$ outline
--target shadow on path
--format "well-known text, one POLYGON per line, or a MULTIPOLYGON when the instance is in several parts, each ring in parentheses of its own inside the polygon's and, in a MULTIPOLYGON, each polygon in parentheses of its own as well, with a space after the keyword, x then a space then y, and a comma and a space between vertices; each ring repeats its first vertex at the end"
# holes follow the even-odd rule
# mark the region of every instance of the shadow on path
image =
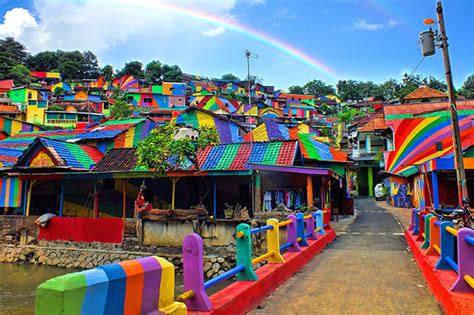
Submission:
POLYGON ((406 249, 407 245, 403 237, 401 227, 392 215, 369 199, 356 199, 356 207, 359 212, 354 222, 338 233, 337 239, 322 253, 315 258, 303 269, 268 297, 261 306, 249 314, 443 314, 427 288, 421 273, 406 249))

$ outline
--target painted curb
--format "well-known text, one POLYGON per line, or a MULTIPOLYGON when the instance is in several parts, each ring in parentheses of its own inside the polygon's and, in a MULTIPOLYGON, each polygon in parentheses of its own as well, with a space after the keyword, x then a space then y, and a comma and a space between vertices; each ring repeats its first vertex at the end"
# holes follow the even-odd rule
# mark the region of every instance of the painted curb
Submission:
POLYGON ((210 297, 213 307, 212 311, 204 312, 189 311, 188 314, 204 315, 205 314, 244 314, 254 308, 259 304, 270 294, 274 291, 294 274, 303 268, 306 264, 326 247, 330 243, 336 238, 336 233, 332 230, 326 230, 326 234, 317 240, 308 240, 309 246, 301 248, 301 252, 289 252, 284 254, 285 264, 267 264, 255 271, 259 279, 258 281, 237 281, 220 291, 210 297))
POLYGON ((451 292, 449 290, 456 280, 457 276, 454 271, 434 270, 434 267, 439 257, 440 256, 425 256, 426 250, 420 248, 422 242, 416 241, 409 231, 405 231, 405 238, 426 281, 431 292, 439 303, 440 303, 445 314, 474 314, 474 294, 459 292, 451 292))

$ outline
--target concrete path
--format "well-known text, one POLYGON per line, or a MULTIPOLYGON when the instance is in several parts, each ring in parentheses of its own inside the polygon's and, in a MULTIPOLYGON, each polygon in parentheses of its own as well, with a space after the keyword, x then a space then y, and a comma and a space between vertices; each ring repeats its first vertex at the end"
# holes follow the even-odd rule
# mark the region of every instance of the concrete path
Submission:
POLYGON ((386 209, 376 206, 374 201, 367 199, 356 199, 357 217, 354 222, 339 231, 337 239, 322 253, 315 258, 303 269, 271 295, 255 310, 249 314, 415 314, 442 314, 441 310, 430 293, 418 268, 407 248, 401 228, 396 220, 386 209))

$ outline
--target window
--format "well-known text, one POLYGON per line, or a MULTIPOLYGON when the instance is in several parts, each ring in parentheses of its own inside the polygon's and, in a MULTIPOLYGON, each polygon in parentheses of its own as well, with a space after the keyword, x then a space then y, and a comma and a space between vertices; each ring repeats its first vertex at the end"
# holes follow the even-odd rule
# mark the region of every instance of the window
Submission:
POLYGON ((143 102, 144 100, 144 103, 152 103, 152 98, 144 98, 143 102))
POLYGON ((28 99, 32 99, 33 97, 31 92, 28 92, 28 99))
POLYGON ((127 100, 126 98, 127 103, 133 103, 134 99, 133 96, 127 96, 127 100))

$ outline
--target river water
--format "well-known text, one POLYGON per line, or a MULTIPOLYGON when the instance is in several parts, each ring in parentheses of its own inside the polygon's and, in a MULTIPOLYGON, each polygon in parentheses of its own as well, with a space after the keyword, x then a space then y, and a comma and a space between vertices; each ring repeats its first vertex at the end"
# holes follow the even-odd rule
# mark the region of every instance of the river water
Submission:
POLYGON ((70 269, 55 267, 30 264, 6 264, 0 263, 0 314, 16 315, 19 314, 34 314, 35 296, 35 290, 38 285, 51 278, 75 271, 70 269))

